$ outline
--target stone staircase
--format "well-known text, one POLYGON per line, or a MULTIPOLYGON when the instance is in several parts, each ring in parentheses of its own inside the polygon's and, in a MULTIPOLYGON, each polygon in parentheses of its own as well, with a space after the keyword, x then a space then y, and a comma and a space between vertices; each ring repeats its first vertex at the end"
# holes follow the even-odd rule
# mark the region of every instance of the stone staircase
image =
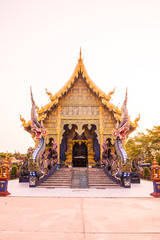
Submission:
POLYGON ((120 188, 120 185, 111 180, 105 173, 103 170, 104 169, 96 168, 91 168, 89 169, 88 170, 88 182, 89 188, 105 189, 106 188, 120 188))
POLYGON ((36 187, 43 188, 70 188, 71 186, 72 170, 69 168, 59 168, 61 169, 57 169, 48 179, 41 183, 36 187))
POLYGON ((104 172, 103 169, 97 168, 89 168, 91 169, 85 168, 80 168, 76 167, 71 169, 69 168, 61 168, 56 170, 48 179, 41 183, 36 187, 41 188, 95 188, 99 189, 112 188, 120 188, 120 185, 111 180, 104 172))

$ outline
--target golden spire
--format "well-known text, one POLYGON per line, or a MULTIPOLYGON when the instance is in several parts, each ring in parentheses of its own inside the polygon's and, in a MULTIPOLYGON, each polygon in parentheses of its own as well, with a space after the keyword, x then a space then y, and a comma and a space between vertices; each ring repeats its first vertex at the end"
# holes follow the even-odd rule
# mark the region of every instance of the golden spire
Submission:
POLYGON ((157 162, 155 153, 153 153, 153 159, 152 166, 154 167, 158 167, 159 166, 157 162))
POLYGON ((5 157, 5 159, 3 161, 3 165, 6 164, 8 164, 8 159, 9 161, 8 156, 8 150, 5 157))
POLYGON ((81 55, 81 46, 80 48, 79 61, 81 61, 82 60, 81 55))
POLYGON ((8 161, 8 152, 7 150, 5 160, 8 161))

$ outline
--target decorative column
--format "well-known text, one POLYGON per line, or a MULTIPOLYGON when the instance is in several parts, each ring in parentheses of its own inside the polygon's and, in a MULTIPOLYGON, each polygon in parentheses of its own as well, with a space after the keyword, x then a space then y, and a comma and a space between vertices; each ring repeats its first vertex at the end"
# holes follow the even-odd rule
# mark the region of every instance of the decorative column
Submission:
POLYGON ((9 176, 9 164, 7 154, 6 157, 1 166, 0 179, 0 196, 6 196, 10 194, 7 189, 8 187, 8 181, 10 177, 9 176))
POLYGON ((152 163, 151 172, 152 170, 152 176, 153 186, 154 192, 150 194, 151 196, 155 197, 160 198, 160 167, 157 162, 156 160, 156 156, 154 154, 154 159, 152 163))
POLYGON ((57 123, 57 146, 58 160, 57 164, 61 163, 60 162, 60 142, 61 128, 61 106, 58 106, 58 110, 57 123))
POLYGON ((96 164, 94 158, 95 152, 94 154, 93 147, 93 139, 88 139, 88 165, 89 167, 97 165, 96 164))
POLYGON ((67 139, 67 152, 65 153, 66 155, 66 159, 65 164, 70 167, 72 167, 72 155, 73 141, 72 139, 67 139))
POLYGON ((99 106, 99 122, 100 128, 99 126, 100 132, 100 163, 102 163, 102 157, 103 147, 102 149, 103 141, 103 110, 102 106, 99 106))

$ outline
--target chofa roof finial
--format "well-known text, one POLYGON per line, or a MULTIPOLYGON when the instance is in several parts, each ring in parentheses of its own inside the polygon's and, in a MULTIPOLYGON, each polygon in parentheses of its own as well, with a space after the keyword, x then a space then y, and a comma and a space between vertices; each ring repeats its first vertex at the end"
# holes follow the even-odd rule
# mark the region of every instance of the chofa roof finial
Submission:
POLYGON ((80 48, 80 52, 79 57, 79 61, 82 60, 81 55, 81 46, 80 48))

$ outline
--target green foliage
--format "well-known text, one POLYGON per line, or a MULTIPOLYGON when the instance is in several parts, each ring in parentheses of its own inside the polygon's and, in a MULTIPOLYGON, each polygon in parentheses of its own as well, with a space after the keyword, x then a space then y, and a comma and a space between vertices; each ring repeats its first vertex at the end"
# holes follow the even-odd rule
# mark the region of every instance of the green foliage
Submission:
POLYGON ((8 153, 0 152, 0 159, 4 159, 6 156, 6 154, 8 158, 14 157, 18 159, 22 157, 26 157, 28 153, 24 154, 16 153, 8 153))
POLYGON ((150 171, 148 167, 144 167, 144 177, 145 177, 149 176, 149 173, 150 171))
POLYGON ((6 153, 1 152, 0 155, 0 159, 4 159, 6 155, 6 153))
POLYGON ((15 165, 13 165, 11 171, 11 175, 16 177, 17 173, 17 166, 15 165))
POLYGON ((5 158, 0 158, 0 165, 1 165, 4 159, 5 158))
POLYGON ((36 164, 33 159, 34 158, 30 157, 28 163, 28 170, 31 172, 33 172, 37 170, 36 164))
POLYGON ((22 164, 21 164, 17 162, 16 161, 13 165, 17 167, 18 170, 20 168, 22 164))
POLYGON ((152 130, 148 130, 147 128, 147 133, 139 133, 133 138, 128 139, 128 140, 126 144, 126 150, 128 154, 132 160, 135 158, 140 158, 144 160, 146 161, 144 162, 149 162, 151 163, 153 159, 153 153, 157 154, 156 155, 156 158, 159 164, 160 164, 160 126, 154 126, 152 130))
POLYGON ((158 154, 158 156, 156 158, 157 161, 160 166, 160 154, 158 154))
POLYGON ((27 158, 28 158, 32 157, 34 150, 34 148, 30 147, 29 147, 27 151, 27 155, 26 153, 27 158))

